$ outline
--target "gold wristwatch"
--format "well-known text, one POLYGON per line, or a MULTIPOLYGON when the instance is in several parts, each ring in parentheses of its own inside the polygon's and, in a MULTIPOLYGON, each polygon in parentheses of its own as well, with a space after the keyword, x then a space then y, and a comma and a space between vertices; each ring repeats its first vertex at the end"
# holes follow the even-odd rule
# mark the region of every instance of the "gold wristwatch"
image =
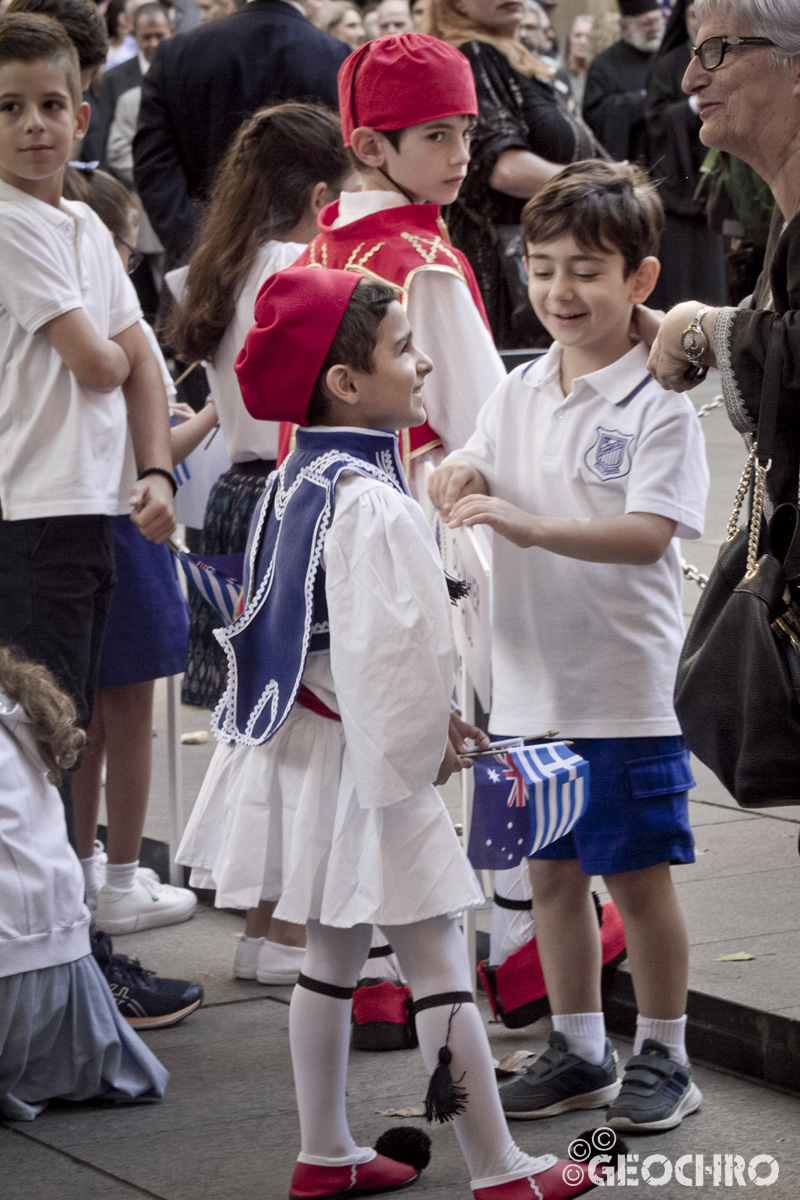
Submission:
POLYGON ((711 309, 707 306, 702 306, 698 310, 694 318, 681 336, 681 348, 690 365, 685 373, 687 378, 695 382, 700 382, 705 378, 708 368, 703 365, 702 360, 709 347, 709 342, 701 326, 702 319, 711 309))
POLYGON ((709 342, 701 326, 702 319, 711 309, 707 305, 699 308, 694 318, 681 336, 681 345, 684 355, 692 364, 697 366, 701 365, 702 359, 709 347, 709 342))

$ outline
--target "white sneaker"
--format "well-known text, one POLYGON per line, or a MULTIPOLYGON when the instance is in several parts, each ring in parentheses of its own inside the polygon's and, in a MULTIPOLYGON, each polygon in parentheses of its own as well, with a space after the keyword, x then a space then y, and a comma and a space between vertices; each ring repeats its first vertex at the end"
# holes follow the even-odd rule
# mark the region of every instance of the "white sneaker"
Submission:
POLYGON ((288 946, 262 939, 258 950, 255 977, 259 983, 270 985, 295 985, 305 956, 305 948, 288 946))
POLYGON ((120 891, 105 885, 99 890, 95 929, 114 935, 120 935, 140 930, 179 923, 189 919, 193 914, 198 900, 191 890, 162 884, 151 879, 137 875, 134 886, 130 891, 120 891))
MULTIPOLYGON (((94 844, 94 853, 95 871, 98 889, 102 888, 106 883, 108 856, 102 841, 96 840, 94 844)), ((150 868, 139 866, 136 872, 137 877, 150 879, 160 884, 160 877, 156 871, 150 868)))

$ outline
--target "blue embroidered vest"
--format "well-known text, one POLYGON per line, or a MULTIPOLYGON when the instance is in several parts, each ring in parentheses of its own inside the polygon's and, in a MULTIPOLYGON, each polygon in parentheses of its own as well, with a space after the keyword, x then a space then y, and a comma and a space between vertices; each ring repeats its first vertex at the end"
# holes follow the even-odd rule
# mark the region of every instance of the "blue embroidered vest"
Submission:
POLYGON ((214 735, 221 741, 253 746, 262 744, 277 732, 293 708, 309 654, 329 649, 329 632, 322 550, 334 509, 336 484, 344 473, 361 474, 409 495, 399 456, 397 435, 391 432, 334 428, 298 429, 295 449, 270 479, 254 515, 245 561, 244 612, 233 624, 214 633, 226 652, 229 684, 213 715, 214 735))

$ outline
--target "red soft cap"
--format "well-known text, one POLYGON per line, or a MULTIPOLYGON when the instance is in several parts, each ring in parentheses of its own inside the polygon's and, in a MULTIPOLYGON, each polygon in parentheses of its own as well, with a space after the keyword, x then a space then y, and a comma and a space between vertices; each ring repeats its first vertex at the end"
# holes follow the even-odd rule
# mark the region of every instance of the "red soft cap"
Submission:
POLYGON ((400 130, 442 118, 461 115, 478 116, 478 104, 474 80, 468 59, 453 46, 436 38, 417 33, 405 33, 384 36, 367 43, 350 54, 338 72, 339 105, 345 146, 350 146, 353 129, 363 126, 378 130, 400 130))
POLYGON ((253 418, 307 425, 306 412, 317 379, 355 288, 363 277, 358 273, 307 267, 292 267, 275 273, 262 287, 255 304, 255 321, 236 360, 235 369, 245 406, 253 418))

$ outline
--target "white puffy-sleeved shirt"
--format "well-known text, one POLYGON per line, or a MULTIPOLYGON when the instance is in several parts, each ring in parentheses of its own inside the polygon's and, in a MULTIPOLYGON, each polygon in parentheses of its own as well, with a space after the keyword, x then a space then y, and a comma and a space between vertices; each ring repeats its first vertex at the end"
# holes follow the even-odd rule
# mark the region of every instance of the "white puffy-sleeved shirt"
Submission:
POLYGON ((512 735, 533 735, 552 728, 565 737, 605 738, 672 735, 681 732, 671 704, 678 658, 685 634, 681 608, 682 576, 678 538, 698 538, 702 533, 709 478, 702 431, 689 398, 662 389, 647 373, 645 348, 638 346, 609 367, 574 380, 570 394, 564 397, 560 384, 561 349, 556 343, 542 359, 513 371, 480 412, 476 433, 455 457, 469 460, 485 475, 492 493, 535 515, 589 518, 636 512, 658 514, 676 522, 676 536, 659 562, 644 566, 583 562, 537 548, 521 549, 499 535, 493 537, 492 731, 512 735))
POLYGON ((62 200, 58 209, 0 181, 0 462, 0 505, 4 519, 116 513, 127 424, 122 390, 100 391, 81 385, 39 329, 54 318, 82 307, 100 336, 111 339, 135 323, 142 312, 108 230, 88 205, 62 200))
POLYGON ((24 711, 0 692, 0 898, 0 977, 69 963, 90 953, 90 914, 83 902, 84 880, 81 866, 68 841, 63 806, 58 790, 47 779, 46 770, 36 745, 32 723, 24 711))
MULTIPOLYGON (((415 343, 433 362, 433 372, 426 378, 423 396, 428 421, 442 439, 443 447, 420 454, 412 460, 408 485, 416 497, 424 486, 424 463, 437 465, 445 455, 463 446, 474 431, 479 409, 505 376, 505 367, 467 286, 453 274, 431 270, 416 272, 410 287, 407 315, 415 343)), ((342 192, 339 201, 339 215, 334 225, 338 228, 377 212, 411 203, 402 194, 392 191, 342 192)))
MULTIPOLYGON (((211 391, 216 407, 229 461, 234 463, 277 458, 279 423, 256 419, 249 414, 243 402, 234 368, 235 361, 254 322, 254 305, 261 287, 272 274, 293 264, 306 248, 304 244, 274 240, 259 248, 252 267, 239 292, 234 315, 215 352, 212 361, 205 363, 211 391)), ((179 305, 185 292, 185 282, 189 267, 182 267, 168 273, 166 281, 179 305)))
POLYGON ((330 651, 309 656, 302 681, 342 722, 321 717, 296 704, 276 735, 260 746, 218 744, 176 858, 192 868, 192 884, 216 887, 216 906, 250 907, 262 900, 278 900, 277 917, 301 924, 311 917, 340 928, 360 923, 405 924, 483 904, 482 892, 462 850, 441 797, 433 784, 446 749, 455 666, 448 596, 437 548, 418 505, 409 497, 377 481, 354 475, 341 478, 323 553, 331 637, 330 651))

